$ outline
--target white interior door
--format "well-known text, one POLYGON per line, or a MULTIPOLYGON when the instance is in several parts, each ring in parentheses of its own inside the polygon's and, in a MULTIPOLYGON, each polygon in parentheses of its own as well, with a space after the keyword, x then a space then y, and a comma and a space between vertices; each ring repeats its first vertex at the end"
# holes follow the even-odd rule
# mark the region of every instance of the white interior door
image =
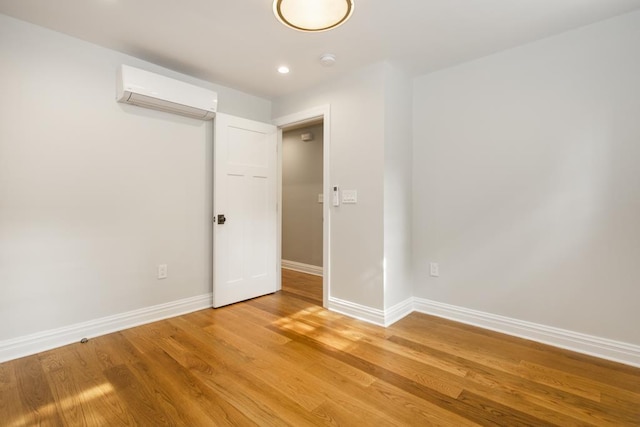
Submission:
POLYGON ((218 113, 215 118, 214 145, 214 169, 213 204, 215 221, 213 227, 214 256, 213 265, 213 307, 219 307, 270 293, 276 292, 277 251, 276 240, 277 203, 276 156, 277 135, 275 126, 218 113))

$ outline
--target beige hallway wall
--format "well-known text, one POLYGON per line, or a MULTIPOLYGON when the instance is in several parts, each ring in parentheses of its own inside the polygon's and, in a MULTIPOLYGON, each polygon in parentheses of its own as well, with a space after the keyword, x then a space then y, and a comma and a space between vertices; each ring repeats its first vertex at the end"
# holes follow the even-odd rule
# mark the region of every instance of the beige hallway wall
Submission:
POLYGON ((282 185, 282 259, 322 267, 323 244, 322 239, 323 223, 322 218, 323 204, 318 202, 318 195, 322 194, 323 164, 323 128, 322 124, 283 132, 282 155, 283 160, 282 185), (310 133, 314 136, 311 141, 301 141, 301 134, 310 133))

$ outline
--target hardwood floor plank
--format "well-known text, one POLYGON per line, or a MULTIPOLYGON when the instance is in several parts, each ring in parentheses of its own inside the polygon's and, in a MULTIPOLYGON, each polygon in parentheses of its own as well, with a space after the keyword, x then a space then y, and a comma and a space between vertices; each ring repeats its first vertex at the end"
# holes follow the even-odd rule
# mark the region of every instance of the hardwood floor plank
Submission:
POLYGON ((119 396, 111 384, 106 381, 101 383, 89 382, 84 383, 84 388, 79 391, 79 398, 82 403, 86 421, 88 426, 113 426, 117 425, 126 426, 135 426, 136 422, 123 401, 124 396, 119 396))
MULTIPOLYGON (((261 425, 277 425, 282 424, 283 420, 289 420, 295 425, 312 425, 310 413, 306 411, 267 382, 252 373, 249 364, 253 359, 246 353, 237 349, 230 343, 218 336, 210 335, 201 330, 192 331, 197 337, 188 336, 186 332, 182 334, 174 334, 171 339, 164 342, 173 341, 174 347, 178 346, 181 353, 187 353, 191 355, 187 360, 190 369, 195 376, 218 394, 223 397, 252 421, 261 425), (247 396, 256 396, 269 389, 271 396, 263 396, 264 403, 256 397, 255 401, 247 398, 247 396), (207 342, 215 346, 215 352, 210 353, 202 350, 207 342), (235 390, 236 394, 231 394, 235 390)), ((174 322, 178 324, 184 321, 179 319, 174 322)))
POLYGON ((407 425, 419 425, 423 422, 425 425, 458 426, 477 426, 481 424, 464 415, 459 413, 450 411, 446 405, 438 404, 423 398, 402 388, 381 380, 376 380, 369 388, 370 393, 378 396, 377 398, 381 399, 383 405, 387 410, 399 412, 396 416, 400 419, 408 417, 407 425))
MULTIPOLYGON (((62 367, 67 367, 78 389, 77 399, 81 402, 87 426, 116 425, 135 425, 135 421, 118 395, 106 378, 94 347, 78 343, 44 353, 43 362, 47 369, 58 369, 62 367)), ((48 378, 50 382, 56 380, 48 378)))
POLYGON ((57 410, 61 417, 64 425, 87 425, 88 422, 85 415, 81 397, 81 389, 79 389, 77 382, 73 376, 73 372, 66 364, 64 358, 64 353, 50 352, 40 359, 47 381, 51 387, 57 410))
POLYGON ((323 278, 320 276, 311 275, 287 269, 282 269, 282 281, 285 285, 283 287, 283 291, 299 298, 303 299, 321 307, 323 298, 322 285, 323 278))
MULTIPOLYGON (((212 425, 214 420, 205 413, 183 390, 178 393, 173 385, 180 382, 180 372, 166 370, 166 366, 172 366, 170 361, 165 360, 164 369, 159 369, 155 362, 147 355, 132 366, 132 371, 139 381, 141 380, 148 384, 150 391, 152 391, 158 405, 163 407, 171 416, 174 420, 179 420, 179 425, 212 425)), ((153 356, 158 360, 162 360, 160 354, 153 356)))
MULTIPOLYGON (((242 347, 247 354, 253 359, 249 367, 252 373, 287 395, 292 400, 309 411, 313 411, 326 402, 335 402, 343 406, 350 405, 352 414, 377 414, 378 419, 384 419, 386 415, 378 410, 379 405, 372 405, 363 400, 356 403, 342 388, 336 388, 332 382, 327 382, 323 376, 314 376, 309 373, 308 361, 328 359, 328 357, 317 356, 309 358, 307 354, 299 350, 287 355, 287 345, 279 345, 276 351, 264 351, 268 349, 239 333, 227 330, 217 325, 206 329, 215 328, 211 333, 219 336, 236 346, 242 347)), ((366 391, 361 388, 358 392, 362 393, 366 391)))
POLYGON ((264 321, 257 319, 253 319, 248 315, 239 314, 235 312, 228 311, 216 318, 224 321, 211 324, 202 329, 208 332, 214 331, 218 328, 224 328, 237 335, 248 339, 254 342, 260 342, 261 345, 268 346, 272 345, 276 346, 286 344, 291 341, 279 334, 264 329, 264 321))
MULTIPOLYGON (((320 353, 331 354, 338 359, 370 374, 403 390, 420 398, 464 417, 472 421, 482 423, 493 422, 494 418, 491 413, 487 413, 480 407, 476 405, 465 405, 464 403, 417 382, 413 381, 393 372, 355 356, 347 352, 343 352, 316 340, 312 337, 289 330, 281 330, 282 333, 294 340, 298 340, 313 348, 320 353)), ((496 422, 500 420, 497 417, 496 422)))
POLYGON ((142 354, 123 334, 122 332, 117 332, 115 333, 106 335, 102 337, 103 341, 101 342, 101 346, 105 346, 111 350, 110 354, 113 362, 119 365, 124 364, 130 365, 139 361, 142 354))
POLYGON ((459 331, 448 324, 456 324, 448 320, 444 325, 448 327, 443 330, 443 319, 439 319, 433 316, 423 315, 419 313, 413 313, 388 328, 393 335, 411 340, 452 355, 464 354, 476 362, 500 368, 506 371, 515 370, 522 359, 519 355, 513 355, 511 351, 506 351, 501 347, 497 347, 481 340, 468 331, 469 325, 463 325, 459 331), (499 352, 494 349, 500 348, 499 352), (469 340, 465 339, 469 335, 469 340))
POLYGON ((406 357, 403 357, 397 354, 390 354, 382 349, 367 343, 361 342, 349 350, 350 354, 359 357, 368 362, 395 374, 429 388, 439 393, 455 399, 459 396, 463 389, 463 382, 460 377, 434 367, 426 363, 421 363, 406 357))
POLYGON ((217 335, 212 335, 201 329, 196 329, 190 330, 188 322, 182 319, 169 319, 169 322, 179 325, 182 324, 184 329, 180 332, 173 334, 170 339, 177 342, 183 347, 192 353, 213 364, 218 370, 223 371, 229 367, 237 367, 249 363, 252 359, 241 349, 237 348, 217 335))
POLYGON ((567 350, 554 348, 549 346, 543 346, 537 343, 533 343, 530 351, 525 352, 523 359, 536 364, 561 371, 565 373, 580 376, 587 372, 590 379, 613 387, 617 389, 623 389, 640 395, 640 379, 636 368, 596 358, 591 356, 574 353, 567 350))
POLYGON ((505 372, 518 372, 522 370, 521 361, 538 364, 542 370, 546 366, 578 377, 588 371, 592 382, 595 378, 601 385, 610 382, 617 390, 621 388, 637 393, 640 388, 640 382, 635 368, 550 346, 516 337, 509 337, 508 341, 503 334, 431 316, 414 313, 391 326, 389 330, 400 330, 397 335, 434 341, 453 354, 458 354, 462 352, 473 353, 475 358, 487 357, 487 364, 494 366, 501 366, 505 372), (495 351, 496 346, 501 349, 500 353, 495 351))
POLYGON ((170 403, 163 398, 156 398, 149 383, 141 381, 137 378, 129 367, 125 365, 119 365, 113 367, 107 368, 104 373, 105 377, 114 389, 122 399, 128 410, 131 415, 139 425, 179 425, 179 420, 174 417, 175 410, 170 403))
MULTIPOLYGON (((601 403, 603 392, 609 396, 630 402, 640 402, 640 394, 629 390, 625 387, 616 387, 600 381, 585 377, 584 373, 580 374, 567 373, 561 370, 543 366, 538 364, 523 360, 520 365, 525 371, 527 376, 532 376, 536 378, 536 382, 545 382, 552 383, 557 388, 562 388, 567 389, 573 394, 579 395, 601 403)), ((640 382, 640 376, 637 381, 640 382)))
POLYGON ((16 361, 10 361, 0 365, 0 420, 4 420, 8 426, 17 426, 26 425, 25 410, 22 404, 18 390, 18 385, 14 370, 16 361))
POLYGON ((157 383, 160 388, 169 392, 171 399, 176 405, 190 413, 189 417, 194 419, 185 424, 194 426, 203 425, 232 426, 243 425, 255 425, 237 409, 231 405, 219 395, 215 393, 191 373, 189 369, 180 365, 162 350, 152 354, 145 355, 145 360, 148 365, 145 369, 149 376, 156 372, 158 376, 157 383))
POLYGON ((376 414, 364 412, 359 408, 355 410, 346 402, 335 403, 337 402, 327 401, 319 407, 314 410, 313 414, 322 419, 324 424, 336 426, 346 426, 352 424, 356 415, 359 424, 365 426, 400 426, 401 424, 394 422, 386 417, 382 417, 376 414))
MULTIPOLYGON (((340 326, 338 331, 340 336, 350 339, 355 343, 363 346, 370 345, 382 353, 389 358, 409 359, 422 365, 452 374, 462 378, 468 373, 465 368, 456 363, 452 363, 438 356, 431 357, 428 353, 403 346, 396 343, 387 336, 373 335, 364 331, 360 324, 352 324, 348 322, 343 322, 340 326)), ((317 316, 317 312, 309 315, 305 314, 302 322, 309 324, 315 328, 315 331, 325 330, 332 334, 337 333, 336 328, 326 327, 326 323, 322 317, 317 316)))
POLYGON ((556 371, 524 360, 520 362, 520 375, 535 382, 547 385, 554 388, 598 402, 601 400, 601 393, 597 386, 590 384, 581 377, 575 376, 556 371))
POLYGON ((468 370, 467 381, 464 388, 477 394, 490 395, 499 403, 507 405, 517 404, 525 412, 558 425, 609 424, 615 425, 615 421, 607 414, 617 409, 604 404, 597 405, 592 401, 576 395, 530 380, 515 373, 505 372, 499 367, 494 367, 489 364, 484 364, 436 350, 415 342, 395 336, 389 339, 407 347, 426 353, 430 353, 444 360, 455 360, 468 370))
POLYGON ((476 421, 483 425, 510 426, 520 426, 525 427, 536 426, 540 427, 547 426, 555 426, 552 423, 546 422, 539 418, 527 414, 514 408, 498 403, 491 399, 469 392, 465 390, 458 399, 458 401, 464 403, 467 409, 474 408, 482 412, 475 411, 474 416, 481 414, 485 415, 486 419, 476 418, 476 421))
MULTIPOLYGON (((448 396, 455 398, 461 393, 462 389, 457 378, 433 366, 429 366, 424 361, 418 362, 399 354, 394 354, 376 346, 363 341, 363 335, 349 328, 342 328, 339 334, 334 330, 315 322, 290 319, 286 322, 280 322, 279 326, 284 329, 303 334, 337 350, 348 348, 349 353, 360 358, 365 361, 423 385, 448 396)), ((457 370, 456 375, 461 374, 457 370)))
POLYGON ((393 336, 390 340, 408 348, 446 360, 450 360, 464 367, 467 371, 465 390, 484 395, 490 395, 498 403, 509 405, 518 402, 518 406, 523 408, 524 412, 547 421, 561 425, 574 425, 578 423, 577 419, 558 413, 554 410, 548 410, 544 405, 540 405, 528 396, 531 392, 543 399, 548 397, 553 404, 564 401, 572 396, 564 395, 550 388, 527 382, 521 378, 463 358, 458 356, 451 355, 399 337, 393 336), (528 391, 523 393, 523 389, 528 391))
POLYGON ((281 293, 283 295, 292 297, 315 305, 319 303, 317 299, 312 296, 306 295, 304 293, 296 292, 292 292, 288 290, 282 290, 281 293))
POLYGON ((601 403, 607 408, 609 408, 609 414, 615 414, 615 417, 610 417, 617 422, 622 419, 630 425, 640 426, 640 399, 622 399, 603 394, 601 403))
POLYGON ((23 418, 26 420, 25 425, 35 425, 62 426, 63 423, 59 413, 56 408, 56 402, 43 371, 41 364, 37 357, 29 357, 16 360, 15 369, 16 384, 25 413, 23 418))
MULTIPOLYGON (((310 356, 314 353, 301 343, 293 342, 286 347, 295 347, 297 352, 304 354, 309 354, 308 358, 314 362, 306 367, 311 373, 317 376, 330 375, 328 376, 338 375, 342 378, 344 378, 350 382, 362 387, 368 387, 376 381, 376 377, 366 373, 356 368, 337 359, 323 355, 319 355, 315 354, 313 358, 310 356), (304 348, 304 350, 298 350, 298 348, 304 348)), ((341 380, 338 384, 344 385, 341 380)))
POLYGON ((248 370, 241 370, 231 369, 227 372, 204 376, 199 372, 195 375, 199 375, 202 381, 228 401, 245 415, 258 425, 271 425, 275 426, 284 425, 301 426, 317 424, 317 418, 293 401, 288 396, 253 374, 248 370))
MULTIPOLYGON (((354 380, 351 373, 344 374, 345 370, 337 370, 327 369, 326 365, 319 363, 306 369, 311 374, 324 381, 334 384, 338 384, 340 390, 350 396, 360 396, 359 400, 367 403, 369 407, 377 408, 389 418, 403 425, 412 425, 418 423, 418 421, 427 422, 431 425, 450 425, 465 426, 478 425, 466 419, 455 415, 435 405, 429 403, 383 381, 375 380, 368 384, 361 384, 354 380)), ((368 375, 371 378, 376 378, 368 375)))

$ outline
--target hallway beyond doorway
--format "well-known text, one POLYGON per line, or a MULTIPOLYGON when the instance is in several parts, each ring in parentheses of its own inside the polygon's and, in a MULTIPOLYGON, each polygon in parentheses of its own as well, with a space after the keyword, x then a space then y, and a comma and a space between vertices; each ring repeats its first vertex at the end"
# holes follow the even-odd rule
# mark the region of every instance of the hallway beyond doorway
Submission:
POLYGON ((282 292, 289 295, 322 307, 323 295, 322 285, 323 287, 322 277, 283 268, 282 271, 282 292))

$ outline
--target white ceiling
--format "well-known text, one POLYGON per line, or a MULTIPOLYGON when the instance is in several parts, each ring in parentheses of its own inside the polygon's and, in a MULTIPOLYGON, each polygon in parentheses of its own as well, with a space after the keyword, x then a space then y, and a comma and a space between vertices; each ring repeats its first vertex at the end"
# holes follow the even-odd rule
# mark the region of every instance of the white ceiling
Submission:
POLYGON ((351 20, 335 30, 322 33, 302 33, 286 28, 272 14, 272 0, 0 0, 0 12, 27 21, 132 55, 183 73, 269 98, 277 97, 305 88, 368 64, 384 60, 394 60, 414 76, 443 68, 628 12, 640 9, 640 0, 355 0, 355 11, 351 20), (323 68, 317 59, 324 53, 335 53, 338 61, 333 68, 323 68), (275 69, 283 63, 291 68, 290 75, 279 75, 275 69))

